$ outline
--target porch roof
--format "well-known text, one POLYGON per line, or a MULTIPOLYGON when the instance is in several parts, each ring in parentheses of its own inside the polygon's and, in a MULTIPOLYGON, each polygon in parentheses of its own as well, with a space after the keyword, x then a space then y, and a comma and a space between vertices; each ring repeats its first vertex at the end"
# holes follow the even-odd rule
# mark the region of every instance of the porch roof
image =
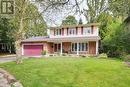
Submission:
POLYGON ((74 42, 87 41, 95 41, 100 40, 100 37, 98 36, 89 36, 87 37, 72 37, 58 38, 51 38, 46 42, 74 42))
POLYGON ((98 36, 94 36, 80 37, 68 37, 54 38, 50 38, 46 36, 47 37, 35 37, 23 40, 22 42, 76 42, 80 41, 78 42, 83 41, 95 41, 100 40, 100 37, 98 36))

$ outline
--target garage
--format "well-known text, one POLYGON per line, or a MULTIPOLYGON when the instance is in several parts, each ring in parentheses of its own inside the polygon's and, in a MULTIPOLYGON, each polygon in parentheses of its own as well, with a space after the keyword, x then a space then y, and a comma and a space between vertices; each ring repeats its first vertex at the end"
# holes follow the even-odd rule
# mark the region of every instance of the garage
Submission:
POLYGON ((23 49, 24 47, 23 51, 25 52, 23 52, 25 56, 40 56, 42 51, 43 51, 43 45, 24 45, 23 49))

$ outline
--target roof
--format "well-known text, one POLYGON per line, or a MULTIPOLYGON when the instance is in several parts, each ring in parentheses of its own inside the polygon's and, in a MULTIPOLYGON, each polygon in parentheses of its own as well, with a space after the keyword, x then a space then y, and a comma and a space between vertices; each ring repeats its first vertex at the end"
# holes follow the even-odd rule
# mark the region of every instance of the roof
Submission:
POLYGON ((43 41, 48 42, 59 42, 63 41, 61 42, 72 41, 79 41, 90 40, 88 41, 95 40, 100 40, 100 37, 98 36, 92 36, 78 37, 68 37, 54 38, 49 38, 48 36, 44 36, 42 37, 34 37, 27 39, 26 39, 21 42, 45 42, 43 41))
POLYGON ((24 42, 31 42, 44 41, 48 41, 46 40, 50 38, 47 36, 41 36, 37 37, 32 37, 21 41, 24 42))
POLYGON ((90 24, 86 24, 74 25, 67 25, 56 27, 50 27, 50 29, 54 29, 65 28, 71 28, 80 27, 84 27, 95 26, 99 26, 101 24, 99 23, 88 23, 90 24))
POLYGON ((78 42, 83 41, 91 41, 100 40, 100 37, 98 36, 88 36, 86 37, 68 37, 56 38, 52 38, 48 39, 47 43, 48 42, 77 42, 80 41, 78 42))

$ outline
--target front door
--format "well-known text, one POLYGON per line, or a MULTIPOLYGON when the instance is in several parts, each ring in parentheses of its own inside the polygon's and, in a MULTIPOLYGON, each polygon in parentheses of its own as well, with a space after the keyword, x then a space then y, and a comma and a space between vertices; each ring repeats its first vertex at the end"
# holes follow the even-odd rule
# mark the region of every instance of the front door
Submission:
POLYGON ((61 48, 61 44, 57 43, 58 44, 54 44, 54 52, 60 52, 61 48))
POLYGON ((89 54, 94 54, 92 55, 96 54, 96 41, 91 41, 93 42, 89 42, 89 54))

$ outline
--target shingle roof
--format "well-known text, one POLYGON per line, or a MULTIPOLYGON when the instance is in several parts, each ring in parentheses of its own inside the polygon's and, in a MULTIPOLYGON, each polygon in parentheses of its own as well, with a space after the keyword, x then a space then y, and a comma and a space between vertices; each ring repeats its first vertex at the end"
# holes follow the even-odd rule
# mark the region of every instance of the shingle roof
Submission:
POLYGON ((86 24, 74 25, 67 25, 56 27, 50 27, 50 29, 54 29, 65 28, 69 28, 80 27, 84 27, 95 26, 99 26, 101 24, 99 23, 88 23, 90 24, 86 24))
POLYGON ((55 41, 53 42, 66 41, 78 41, 83 40, 81 41, 86 40, 100 40, 100 37, 98 36, 94 36, 80 37, 68 37, 54 38, 49 38, 48 36, 44 36, 42 37, 34 37, 27 39, 26 39, 21 42, 40 42, 44 41, 48 42, 52 42, 55 41))
POLYGON ((49 36, 41 36, 37 37, 32 37, 21 41, 24 42, 29 42, 42 41, 47 41, 48 38, 49 40, 49 36))

